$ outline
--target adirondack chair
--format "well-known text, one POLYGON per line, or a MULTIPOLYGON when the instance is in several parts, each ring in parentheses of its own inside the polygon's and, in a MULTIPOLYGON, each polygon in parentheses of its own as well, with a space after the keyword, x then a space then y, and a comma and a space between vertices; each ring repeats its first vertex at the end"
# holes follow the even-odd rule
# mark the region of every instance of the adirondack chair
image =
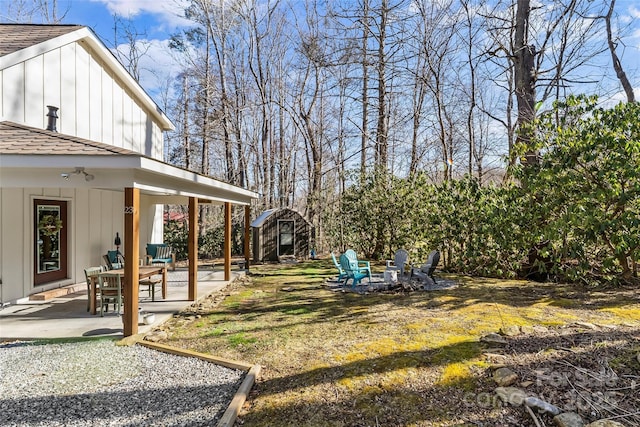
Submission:
POLYGON ((403 249, 398 249, 394 255, 394 260, 386 260, 386 270, 393 270, 397 271, 399 275, 404 275, 405 266, 408 262, 408 257, 409 255, 407 251, 403 249))
POLYGON ((411 278, 415 277, 420 280, 425 282, 430 285, 437 283, 433 275, 439 261, 440 257, 440 252, 434 249, 429 255, 425 264, 417 268, 411 267, 411 278))
POLYGON ((353 279, 352 288, 355 288, 365 277, 369 279, 369 283, 371 283, 371 274, 369 266, 364 267, 360 267, 358 263, 364 263, 357 260, 354 261, 345 253, 340 256, 340 264, 342 268, 346 274, 346 278, 344 282, 345 286, 351 278, 352 281, 353 279))
POLYGON ((362 271, 367 270, 370 278, 371 274, 370 263, 367 261, 358 260, 355 250, 349 249, 344 253, 351 263, 355 266, 358 271, 362 271))
POLYGON ((345 272, 336 258, 333 252, 331 252, 332 262, 333 260, 334 265, 338 270, 338 276, 337 281, 340 282, 346 277, 346 273, 345 272))

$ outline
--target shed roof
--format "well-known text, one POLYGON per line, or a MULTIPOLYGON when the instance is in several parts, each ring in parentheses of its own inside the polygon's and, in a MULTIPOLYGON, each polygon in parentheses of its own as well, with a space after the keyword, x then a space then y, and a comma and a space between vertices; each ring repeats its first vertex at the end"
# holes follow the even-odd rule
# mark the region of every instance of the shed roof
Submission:
POLYGON ((273 209, 266 210, 259 215, 250 225, 252 227, 261 227, 264 223, 274 212, 279 210, 275 208, 273 209))
POLYGON ((249 225, 252 227, 261 227, 267 220, 270 217, 275 213, 279 211, 285 210, 293 212, 300 216, 305 222, 311 225, 309 222, 301 213, 294 209, 288 208, 273 208, 264 211, 249 225))

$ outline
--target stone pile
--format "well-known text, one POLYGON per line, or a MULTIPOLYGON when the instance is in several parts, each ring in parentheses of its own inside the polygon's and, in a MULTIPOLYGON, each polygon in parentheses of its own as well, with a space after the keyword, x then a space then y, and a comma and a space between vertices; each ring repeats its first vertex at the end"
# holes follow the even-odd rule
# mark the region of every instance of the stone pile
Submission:
MULTIPOLYGON (((516 372, 498 362, 492 365, 492 378, 497 386, 494 391, 496 395, 503 403, 516 407, 523 407, 531 417, 537 426, 543 426, 536 414, 547 414, 552 417, 556 426, 561 427, 624 427, 624 425, 614 420, 604 419, 586 424, 579 414, 569 411, 565 411, 561 408, 528 393, 525 388, 532 384, 531 382, 521 382, 516 372)), ((495 346, 502 346, 507 344, 508 337, 518 335, 524 332, 530 332, 527 327, 509 326, 501 329, 499 333, 491 333, 482 337, 479 341, 495 346)), ((490 360, 496 361, 506 357, 500 354, 500 347, 486 350, 484 354, 490 360)), ((536 332, 547 331, 545 327, 532 327, 531 331, 537 328, 536 332)), ((589 327, 583 323, 582 327, 589 327)), ((637 358, 640 360, 640 353, 637 358)))

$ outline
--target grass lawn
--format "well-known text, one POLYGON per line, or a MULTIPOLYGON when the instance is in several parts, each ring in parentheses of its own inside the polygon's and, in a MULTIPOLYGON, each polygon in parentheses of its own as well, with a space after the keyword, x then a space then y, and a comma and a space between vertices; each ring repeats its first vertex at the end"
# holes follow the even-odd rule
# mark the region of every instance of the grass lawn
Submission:
MULTIPOLYGON (((200 307, 201 316, 176 318, 167 325, 170 345, 262 365, 262 373, 240 418, 242 425, 261 426, 391 426, 527 425, 524 418, 514 418, 508 409, 490 399, 485 392, 495 389, 489 374, 488 346, 478 340, 484 335, 514 326, 544 326, 552 331, 578 322, 640 328, 640 296, 637 291, 592 291, 554 284, 453 277, 460 285, 455 288, 428 292, 362 294, 330 291, 324 280, 336 274, 328 259, 297 264, 254 266, 248 282, 230 285, 225 294, 200 307)), ((640 352, 640 346, 628 350, 640 352)))

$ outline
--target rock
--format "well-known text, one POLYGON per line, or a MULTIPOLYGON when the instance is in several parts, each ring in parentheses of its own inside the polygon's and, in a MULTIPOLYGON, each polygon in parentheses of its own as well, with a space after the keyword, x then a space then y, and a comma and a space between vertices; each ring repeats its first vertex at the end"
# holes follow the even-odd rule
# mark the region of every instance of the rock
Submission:
POLYGON ((571 412, 565 412, 554 417, 553 420, 557 427, 583 427, 584 423, 581 417, 577 413, 571 412))
POLYGON ((610 324, 598 324, 597 326, 601 328, 607 329, 614 330, 618 329, 618 326, 610 324))
POLYGON ((535 331, 534 327, 526 325, 520 327, 520 330, 522 334, 530 335, 534 333, 535 331))
POLYGON ((522 388, 526 388, 530 386, 535 383, 532 381, 524 381, 519 384, 522 388))
POLYGON ((549 331, 548 328, 545 327, 540 325, 535 325, 537 326, 533 326, 533 328, 534 332, 539 333, 546 333, 549 331))
POLYGON ((143 339, 152 342, 158 342, 163 340, 167 340, 168 336, 167 332, 163 331, 155 331, 146 335, 143 339))
POLYGON ((503 354, 488 352, 490 351, 486 351, 482 354, 489 359, 494 359, 503 360, 507 358, 507 356, 503 354))
POLYGON ((502 367, 493 372, 493 378, 494 380, 499 386, 504 387, 509 386, 517 382, 518 378, 517 374, 510 369, 506 367, 502 367))
POLYGON ((521 334, 521 330, 519 326, 512 325, 510 326, 506 326, 501 328, 500 331, 503 335, 508 336, 517 336, 521 334))
POLYGON ((576 325, 584 327, 588 329, 595 330, 599 329, 597 326, 591 323, 587 322, 583 322, 579 321, 580 322, 574 322, 575 324, 576 325))
POLYGON ((294 288, 292 287, 285 287, 281 288, 281 291, 286 292, 290 292, 294 291, 294 288))
POLYGON ((496 394, 503 402, 508 403, 514 406, 521 406, 526 398, 526 393, 522 390, 518 388, 512 387, 499 387, 494 390, 496 394))
POLYGON ((498 334, 494 333, 490 333, 490 334, 484 336, 480 338, 480 341, 483 342, 495 344, 505 344, 508 342, 505 338, 498 334))
POLYGON ((541 412, 545 412, 555 416, 561 413, 561 410, 557 407, 536 397, 527 397, 524 402, 528 406, 536 409, 541 412))
POLYGON ((622 424, 618 422, 610 420, 598 420, 587 425, 584 427, 626 427, 622 424))

